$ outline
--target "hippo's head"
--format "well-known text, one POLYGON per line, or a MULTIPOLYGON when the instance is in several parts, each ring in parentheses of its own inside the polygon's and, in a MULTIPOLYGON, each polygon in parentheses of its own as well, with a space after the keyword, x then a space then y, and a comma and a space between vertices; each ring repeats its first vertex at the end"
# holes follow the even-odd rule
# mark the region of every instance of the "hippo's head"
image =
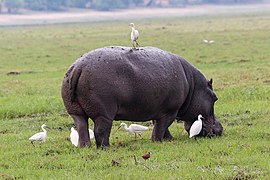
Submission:
POLYGON ((223 128, 217 117, 215 116, 214 111, 214 105, 215 103, 218 99, 214 91, 213 92, 212 83, 213 83, 212 78, 210 81, 205 78, 199 78, 194 84, 193 92, 190 95, 189 101, 187 106, 186 111, 182 117, 180 114, 180 118, 185 121, 185 128, 188 133, 189 131, 191 126, 195 120, 197 120, 199 114, 201 114, 205 118, 202 120, 203 124, 202 130, 198 136, 211 136, 209 137, 216 135, 220 136, 222 134, 223 128))

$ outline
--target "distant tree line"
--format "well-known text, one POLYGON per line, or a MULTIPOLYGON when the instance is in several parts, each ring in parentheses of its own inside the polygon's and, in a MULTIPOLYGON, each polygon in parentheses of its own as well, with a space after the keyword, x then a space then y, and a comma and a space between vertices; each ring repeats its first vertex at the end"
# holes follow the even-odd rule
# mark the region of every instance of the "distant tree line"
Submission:
POLYGON ((215 3, 246 3, 259 2, 263 0, 0 0, 0 13, 18 13, 22 9, 27 9, 37 11, 62 11, 68 8, 85 8, 108 11, 108 10, 115 9, 132 7, 141 6, 162 6, 162 2, 170 6, 183 6, 192 4, 215 3))

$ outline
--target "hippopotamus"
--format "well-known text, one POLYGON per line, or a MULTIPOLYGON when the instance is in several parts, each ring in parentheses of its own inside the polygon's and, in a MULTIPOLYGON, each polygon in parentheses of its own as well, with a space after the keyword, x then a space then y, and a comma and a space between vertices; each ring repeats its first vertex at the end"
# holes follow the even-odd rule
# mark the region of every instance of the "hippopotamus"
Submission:
POLYGON ((173 138, 168 128, 173 123, 175 119, 181 119, 184 123, 185 130, 188 132, 192 124, 200 113, 204 117, 202 130, 198 136, 206 137, 220 136, 223 130, 221 123, 214 113, 214 104, 218 99, 214 91, 212 85, 213 81, 208 79, 195 67, 183 58, 175 54, 153 47, 142 47, 135 49, 129 47, 115 46, 111 46, 93 50, 83 55, 74 62, 69 68, 63 79, 62 88, 62 98, 66 109, 68 113, 73 119, 78 131, 80 147, 91 146, 88 130, 88 119, 91 118, 94 123, 94 131, 96 144, 97 148, 109 146, 109 139, 112 126, 114 120, 121 120, 142 122, 151 120, 155 121, 152 133, 152 141, 160 141, 173 138))

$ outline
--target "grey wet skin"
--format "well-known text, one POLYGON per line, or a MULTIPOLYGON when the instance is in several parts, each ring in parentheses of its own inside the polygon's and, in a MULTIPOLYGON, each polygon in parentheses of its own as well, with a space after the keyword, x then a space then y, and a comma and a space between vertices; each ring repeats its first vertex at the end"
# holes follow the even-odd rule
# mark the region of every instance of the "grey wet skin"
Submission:
POLYGON ((95 138, 97 148, 102 147, 109 146, 109 138, 113 120, 144 121, 155 120, 152 136, 152 141, 159 141, 172 138, 168 128, 177 117, 185 122, 185 128, 188 133, 190 127, 197 118, 198 114, 202 114, 204 118, 202 131, 198 136, 208 136, 221 135, 223 130, 222 126, 217 118, 214 114, 214 104, 217 99, 212 87, 212 80, 207 80, 205 76, 196 68, 184 59, 176 55, 154 47, 144 47, 137 49, 132 49, 129 47, 113 46, 97 49, 89 52, 80 57, 75 63, 70 66, 64 78, 62 86, 62 97, 67 111, 73 119, 78 130, 79 135, 80 147, 91 146, 88 130, 88 118, 93 119, 95 138))

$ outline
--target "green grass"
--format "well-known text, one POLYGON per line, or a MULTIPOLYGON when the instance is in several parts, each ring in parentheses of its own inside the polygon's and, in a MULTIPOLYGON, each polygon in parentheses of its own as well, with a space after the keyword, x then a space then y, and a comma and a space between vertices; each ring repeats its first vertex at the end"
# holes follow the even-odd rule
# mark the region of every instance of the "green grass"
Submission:
MULTIPOLYGON (((139 42, 142 46, 155 46, 180 55, 196 66, 209 78, 214 78, 214 88, 219 98, 214 109, 224 127, 224 133, 222 137, 209 139, 201 138, 197 142, 189 139, 181 123, 174 123, 170 129, 175 139, 169 142, 155 143, 150 140, 151 135, 150 131, 143 134, 143 139, 134 140, 134 136, 116 128, 120 124, 115 120, 110 139, 111 147, 105 150, 97 150, 93 141, 93 149, 78 149, 72 146, 69 140, 70 129, 73 125, 73 121, 65 112, 60 93, 62 79, 68 67, 81 55, 96 48, 111 45, 119 45, 130 46, 128 22, 110 22, 28 27, 5 28, 0 29, 0 106, 0 179, 105 179, 216 179, 267 179, 270 175, 269 117, 270 113, 269 101, 270 95, 270 53, 269 49, 270 39, 270 15, 266 14, 250 16, 215 16, 157 19, 147 19, 135 22, 141 34, 139 42), (40 131, 40 127, 45 122, 49 127, 47 143, 31 145, 27 139, 34 133, 40 131), (140 156, 149 151, 153 152, 152 156, 148 161, 144 161, 140 156), (216 42, 210 45, 204 44, 202 39, 212 39, 216 42), (18 72, 18 75, 6 75, 11 72, 18 72), (134 154, 139 164, 135 164, 134 154)), ((89 123, 93 128, 93 123, 90 119, 89 123)))

